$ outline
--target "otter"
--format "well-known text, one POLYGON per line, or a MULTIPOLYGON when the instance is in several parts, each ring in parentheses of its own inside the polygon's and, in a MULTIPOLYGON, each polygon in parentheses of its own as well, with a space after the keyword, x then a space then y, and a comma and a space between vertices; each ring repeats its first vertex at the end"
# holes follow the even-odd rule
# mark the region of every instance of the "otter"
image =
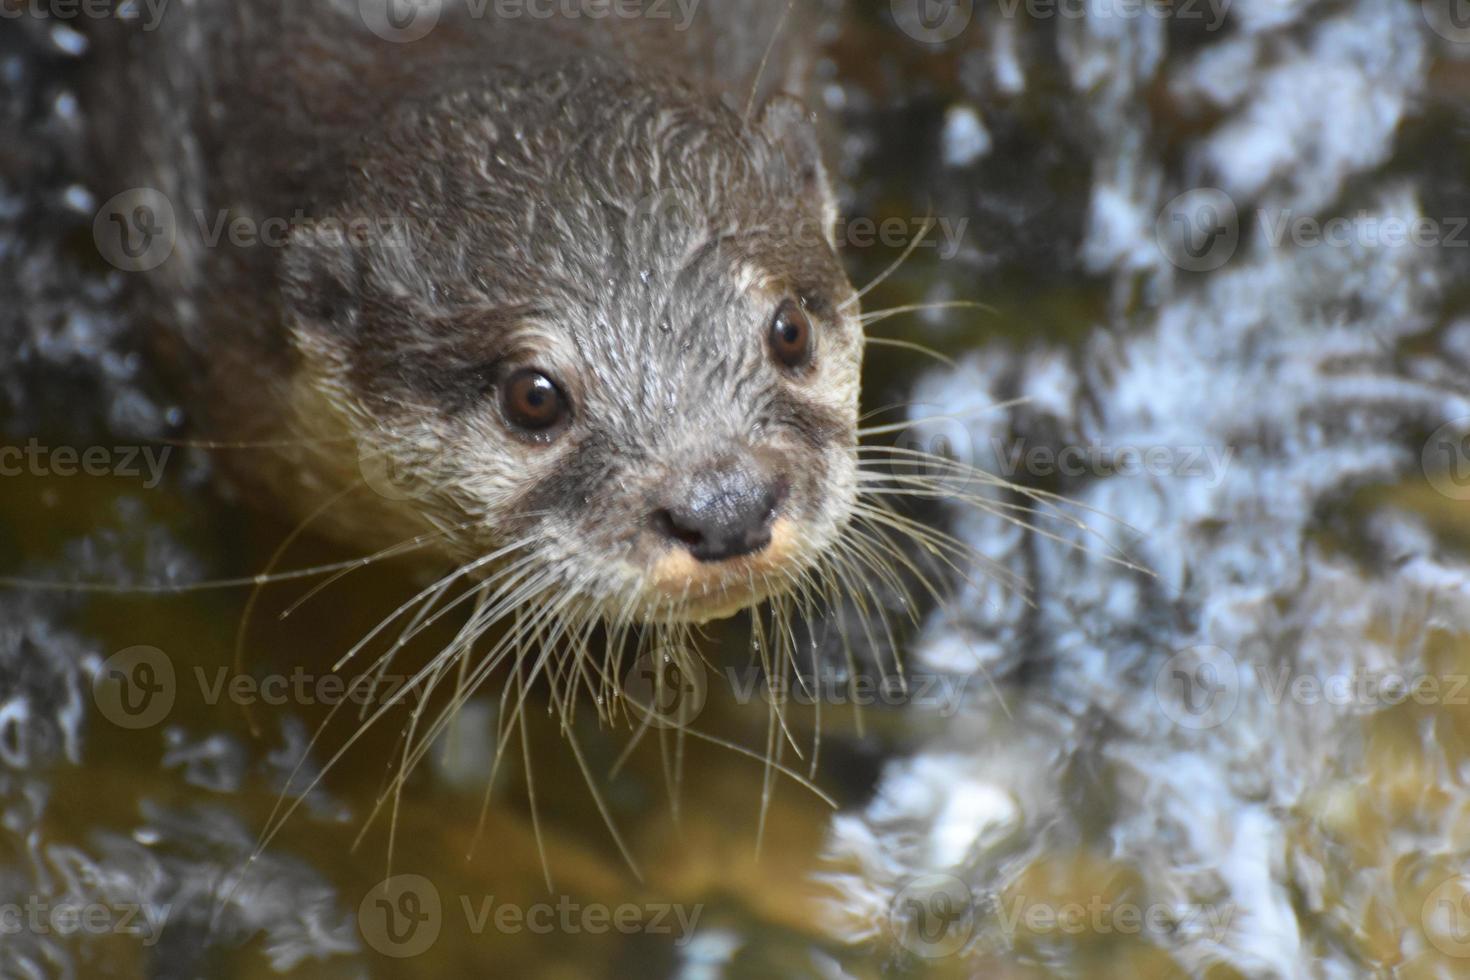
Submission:
POLYGON ((123 18, 97 29, 95 158, 99 179, 98 245, 111 261, 138 274, 140 313, 201 437, 263 449, 219 456, 232 481, 250 496, 361 547, 389 548, 419 539, 476 576, 515 568, 499 584, 524 599, 557 595, 558 608, 624 622, 703 623, 798 589, 850 524, 858 494, 858 394, 864 342, 857 297, 835 249, 836 206, 807 89, 812 59, 801 5, 724 0, 708 4, 560 0, 554 5, 463 0, 205 0, 168 7, 147 27, 123 18))

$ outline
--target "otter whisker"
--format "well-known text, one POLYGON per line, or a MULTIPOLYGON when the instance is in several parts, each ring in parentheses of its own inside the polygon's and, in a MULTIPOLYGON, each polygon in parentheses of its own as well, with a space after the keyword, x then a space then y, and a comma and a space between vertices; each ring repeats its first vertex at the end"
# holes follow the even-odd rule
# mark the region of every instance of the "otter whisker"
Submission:
MULTIPOLYGON (((1116 517, 1080 501, 1055 493, 1009 481, 980 469, 945 456, 897 446, 861 445, 857 448, 859 453, 888 452, 891 456, 902 457, 898 462, 911 462, 916 467, 935 467, 954 473, 960 480, 973 480, 1013 491, 1040 504, 1066 504, 1101 518, 1141 536, 1144 533, 1116 517)), ((1053 512, 1056 519, 1067 523, 1082 531, 1093 531, 1083 521, 1056 508, 1053 512)))
MULTIPOLYGON (((1004 410, 1025 405, 1034 400, 1031 396, 1022 396, 1004 401, 988 403, 980 408, 956 413, 914 419, 882 426, 857 428, 857 432, 860 438, 905 431, 936 420, 967 418, 984 412, 1004 410)), ((858 418, 860 422, 886 412, 918 406, 931 406, 929 402, 904 402, 891 404, 864 414, 858 418)), ((870 445, 859 445, 858 450, 880 450, 893 447, 870 445)), ((886 343, 891 346, 896 343, 877 338, 867 338, 866 343, 886 343)))
MULTIPOLYGON (((754 646, 760 659, 761 668, 768 678, 780 676, 782 672, 782 648, 776 642, 768 642, 761 610, 755 608, 750 616, 754 646)), ((787 723, 781 699, 774 697, 770 699, 770 712, 781 733, 796 752, 799 758, 804 758, 787 723)), ((775 625, 777 607, 775 601, 766 605, 772 616, 772 627, 775 625)), ((751 591, 756 591, 752 574, 751 591)))
POLYGON ((595 804, 605 823, 618 849, 637 880, 642 883, 643 877, 638 865, 617 828, 615 822, 602 794, 598 789, 574 732, 568 732, 567 740, 595 804))
MULTIPOLYGON (((331 496, 311 513, 298 523, 274 550, 265 567, 265 574, 270 574, 289 549, 315 520, 337 503, 349 496, 363 485, 350 486, 331 496)), ((244 648, 249 625, 263 588, 263 584, 256 584, 252 589, 244 607, 235 633, 232 665, 236 674, 244 674, 244 648)), ((258 739, 261 735, 261 731, 256 721, 252 703, 242 705, 242 712, 252 736, 258 739)))
POLYGON ((948 367, 952 368, 956 366, 956 360, 928 346, 915 342, 890 338, 874 337, 866 337, 865 344, 869 346, 882 346, 907 350, 922 354, 948 367))
POLYGON ((797 0, 788 0, 787 6, 783 10, 767 43, 753 78, 746 105, 742 114, 742 122, 749 124, 758 94, 761 81, 776 43, 797 0))
MULTIPOLYGON (((497 747, 482 799, 475 832, 470 845, 470 854, 476 849, 484 828, 509 726, 501 722, 497 731, 497 747)), ((522 717, 518 724, 522 746, 522 755, 527 774, 528 790, 532 795, 530 802, 544 872, 549 886, 551 878, 549 866, 542 846, 534 797, 533 775, 530 764, 529 736, 522 717)), ((524 700, 524 683, 522 669, 524 657, 518 655, 516 675, 517 703, 524 700)), ((478 670, 470 685, 471 689, 482 683, 489 672, 483 667, 478 670)), ((501 694, 501 716, 505 715, 505 704, 511 692, 508 686, 501 694)), ((524 636, 523 628, 518 624, 513 635, 524 636)), ((486 662, 496 658, 492 651, 492 656, 484 658, 486 662)))
MULTIPOLYGON (((105 594, 127 596, 153 596, 180 595, 198 592, 250 587, 298 580, 362 567, 376 559, 371 556, 269 574, 259 574, 185 583, 128 586, 111 583, 82 582, 72 583, 12 576, 0 576, 0 587, 39 592, 70 592, 88 594, 105 594)), ((418 547, 428 543, 427 539, 418 543, 418 547)))
MULTIPOLYGON (((265 829, 250 860, 262 853, 308 795, 365 732, 427 677, 434 664, 432 662, 409 679, 407 683, 376 708, 372 717, 361 722, 356 732, 336 752, 305 787, 292 799, 290 795, 291 788, 312 750, 324 735, 333 720, 344 705, 350 703, 364 685, 370 685, 374 692, 381 674, 365 674, 353 679, 345 696, 330 708, 325 718, 309 740, 292 772, 288 775, 280 796, 266 820, 265 829)), ((452 573, 420 593, 416 599, 420 599, 437 588, 443 588, 457 576, 452 573)), ((367 706, 372 704, 372 699, 365 699, 367 706)), ((407 609, 412 601, 399 608, 407 609)))
MULTIPOLYGON (((426 682, 417 704, 410 714, 408 726, 403 736, 403 764, 392 787, 392 806, 390 811, 388 837, 385 852, 385 877, 392 876, 392 861, 396 840, 402 797, 402 791, 410 772, 409 758, 414 747, 414 736, 420 721, 443 672, 455 658, 435 658, 435 669, 426 682)), ((370 819, 365 822, 352 846, 354 851, 360 845, 371 823, 370 819)), ((451 648, 457 647, 458 641, 471 626, 475 618, 473 614, 462 628, 451 648)), ((481 589, 477 596, 477 612, 484 602, 485 590, 481 589)))
POLYGON ((425 544, 467 529, 483 525, 483 519, 473 519, 460 524, 436 528, 379 551, 361 560, 359 564, 338 571, 297 599, 278 616, 282 620, 287 619, 318 594, 357 569, 379 561, 397 557, 425 544))
MULTIPOLYGON (((516 629, 504 637, 484 656, 417 743, 406 748, 404 764, 396 778, 400 784, 410 775, 467 700, 506 658, 523 664, 528 641, 540 635, 540 630, 529 638, 519 608, 497 596, 494 602, 479 607, 449 645, 435 657, 431 665, 445 666, 469 654, 473 644, 485 630, 507 612, 516 612, 516 629)), ((561 603, 548 605, 539 610, 532 622, 543 628, 547 622, 555 622, 566 600, 561 603)), ((497 742, 503 746, 506 734, 516 722, 522 701, 517 701, 517 712, 502 724, 497 742)), ((367 819, 369 824, 383 803, 381 798, 367 819)), ((529 680, 533 681, 545 655, 537 661, 529 680)), ((433 685, 429 684, 424 693, 425 703, 433 685)), ((494 782, 495 770, 493 765, 489 782, 494 782)), ((481 588, 481 595, 488 593, 488 585, 481 588)))
POLYGON ((358 690, 358 685, 367 682, 367 676, 359 677, 350 685, 344 697, 331 707, 326 718, 313 735, 296 766, 288 777, 277 802, 268 816, 255 848, 243 864, 239 877, 229 892, 221 900, 215 914, 226 905, 242 883, 249 869, 270 845, 311 793, 373 725, 412 694, 434 674, 436 662, 432 662, 411 675, 402 687, 393 692, 357 730, 338 747, 321 768, 293 797, 291 793, 292 785, 313 748, 343 705, 350 702, 358 690))
MULTIPOLYGON (((1039 517, 1046 517, 1067 525, 1103 544, 1107 550, 1098 552, 1079 541, 1071 541, 1016 516, 1002 513, 1005 509, 1026 511, 1009 504, 959 489, 947 493, 943 483, 932 484, 937 497, 953 499, 1004 518, 1019 527, 1036 532, 1073 550, 1096 556, 1130 570, 1152 575, 1150 570, 1127 557, 1125 552, 1084 521, 1061 510, 1058 503, 1066 503, 1088 512, 1106 515, 1096 509, 1062 496, 1006 482, 940 456, 919 455, 925 456, 925 465, 948 468, 960 478, 975 478, 1029 498, 1046 509, 1033 512, 1039 517)), ((1141 536, 1141 532, 1114 518, 1108 518, 1116 524, 1141 536)), ((873 475, 877 479, 903 479, 873 475)), ((926 489, 924 483, 915 488, 926 489)), ((896 450, 901 454, 910 451, 896 450)), ((916 476, 911 479, 926 479, 916 476)))
POLYGON ((146 441, 153 443, 181 448, 198 449, 210 451, 297 448, 301 447, 350 443, 355 441, 355 437, 348 435, 333 437, 305 437, 250 441, 233 440, 182 439, 163 437, 157 437, 146 441))
MULTIPOLYGON (((884 559, 893 561, 909 572, 936 602, 942 605, 946 598, 942 592, 900 547, 887 536, 887 529, 901 533, 927 547, 924 540, 895 520, 890 520, 891 515, 882 511, 874 511, 860 504, 855 509, 855 520, 872 533, 863 550, 873 565, 886 566, 884 559)), ((919 613, 911 596, 896 575, 890 575, 890 584, 901 596, 907 609, 910 622, 916 627, 920 624, 919 613)), ((936 552, 930 552, 933 556, 963 576, 964 570, 945 556, 936 552)))
MULTIPOLYGON (((522 755, 522 763, 525 773, 528 803, 532 820, 533 834, 543 872, 545 884, 549 893, 555 890, 540 822, 535 792, 534 768, 531 757, 529 731, 523 718, 519 726, 522 755)), ((518 689, 524 689, 519 664, 515 675, 518 689)))
POLYGON ((913 237, 899 256, 892 263, 844 302, 842 308, 857 303, 872 290, 885 281, 901 267, 912 255, 927 236, 935 223, 931 213, 926 219, 918 234, 913 237))
MULTIPOLYGON (((461 566, 432 584, 401 605, 382 620, 334 664, 333 670, 339 670, 349 662, 373 639, 409 609, 445 582, 452 582, 494 562, 514 551, 533 543, 534 539, 524 539, 461 566)), ((507 574, 510 570, 528 567, 532 562, 531 556, 526 556, 501 570, 501 574, 507 574)), ((457 603, 473 594, 473 588, 435 616, 443 615, 457 603)), ((419 628, 426 628, 432 624, 432 620, 419 628)))
POLYGON ((1043 501, 1035 506, 1004 498, 994 493, 979 493, 923 475, 905 474, 898 475, 861 470, 858 474, 859 493, 872 496, 901 497, 944 501, 964 504, 981 512, 1008 519, 1013 515, 1024 515, 1035 518, 1052 520, 1086 533, 1095 533, 1088 525, 1065 513, 1049 502, 1043 501))
POLYGON ((869 312, 862 315, 858 320, 865 329, 875 324, 902 314, 951 309, 975 309, 994 314, 999 313, 994 307, 979 302, 959 300, 909 304, 869 312))
POLYGON ((899 514, 887 507, 876 508, 869 502, 880 495, 869 492, 861 495, 856 508, 869 517, 880 519, 884 524, 918 544, 928 553, 974 586, 978 585, 959 562, 966 561, 979 564, 998 581, 1024 598, 1029 594, 1030 588, 1017 574, 971 545, 946 533, 899 514))
MULTIPOLYGON (((833 544, 832 553, 832 568, 848 599, 857 610, 859 623, 870 650, 877 652, 884 648, 872 631, 870 621, 873 615, 868 603, 869 594, 876 600, 877 596, 871 583, 865 583, 861 590, 854 583, 855 577, 852 562, 856 560, 851 550, 851 531, 833 544)), ((859 674, 855 658, 849 653, 851 664, 851 675, 854 681, 859 674)), ((879 613, 879 617, 887 632, 886 614, 879 613)), ((888 649, 896 651, 896 645, 890 642, 888 649)))

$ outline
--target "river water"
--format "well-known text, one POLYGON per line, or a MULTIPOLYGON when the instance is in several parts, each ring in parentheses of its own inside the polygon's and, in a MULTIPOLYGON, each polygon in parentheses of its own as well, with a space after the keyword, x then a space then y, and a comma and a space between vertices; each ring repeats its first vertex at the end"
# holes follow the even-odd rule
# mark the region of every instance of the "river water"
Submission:
MULTIPOLYGON (((761 762, 718 744, 686 742, 671 793, 668 739, 641 740, 578 715, 578 742, 631 856, 620 855, 555 724, 534 713, 529 754, 507 753, 483 827, 479 820, 500 702, 477 699, 408 787, 389 865, 384 821, 367 820, 395 757, 396 721, 372 730, 308 793, 299 792, 353 725, 307 747, 333 700, 326 667, 414 588, 416 569, 380 566, 354 573, 282 618, 311 584, 159 594, 6 589, 0 603, 0 976, 1048 977, 1455 977, 1470 971, 1470 566, 1466 562, 1470 228, 1470 37, 1451 5, 1375 0, 914 4, 827 5, 821 110, 844 123, 837 170, 854 281, 888 270, 915 229, 934 219, 928 240, 865 298, 867 309, 973 302, 884 319, 871 334, 936 347, 952 365, 889 346, 870 349, 864 400, 881 423, 909 417, 900 445, 933 449, 1008 482, 968 477, 921 516, 974 549, 899 639, 909 693, 842 685, 786 713, 796 746, 822 735, 812 788, 782 777, 764 806, 761 762), (143 721, 94 680, 119 666, 171 695, 143 721), (283 791, 301 806, 242 873, 283 791), (432 928, 396 931, 384 908, 432 928)), ((72 163, 85 122, 71 87, 89 52, 65 24, 24 19, 0 23, 0 207, 0 415, 6 446, 37 449, 0 482, 0 574, 150 588, 259 572, 291 530, 215 489, 207 453, 171 442, 188 424, 149 376, 119 302, 126 278, 97 260, 90 236, 98 204, 72 163), (59 447, 104 449, 105 477, 72 476, 59 447)), ((740 622, 714 631, 700 729, 761 755, 771 715, 740 669, 748 636, 740 622)), ((330 546, 303 537, 280 558, 284 569, 343 559, 330 546)))

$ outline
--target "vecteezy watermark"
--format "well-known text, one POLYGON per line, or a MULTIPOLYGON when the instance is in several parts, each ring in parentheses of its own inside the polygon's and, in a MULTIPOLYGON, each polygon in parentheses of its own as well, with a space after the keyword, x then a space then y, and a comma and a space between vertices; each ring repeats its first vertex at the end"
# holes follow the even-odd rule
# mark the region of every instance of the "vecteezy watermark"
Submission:
POLYGON ((0 20, 18 19, 23 17, 62 22, 81 19, 88 20, 110 20, 139 21, 139 28, 144 31, 153 31, 159 26, 172 0, 128 0, 124 3, 117 0, 0 0, 0 20), (139 14, 147 15, 140 19, 139 14))
MULTIPOLYGON (((674 22, 674 29, 681 32, 688 29, 702 0, 455 0, 455 9, 471 19, 493 19, 498 21, 559 19, 596 21, 613 20, 661 20, 674 22)), ((397 43, 407 43, 425 38, 440 22, 449 4, 444 0, 358 0, 359 15, 364 25, 378 37, 397 43)))
POLYGON ((372 33, 385 40, 397 43, 407 43, 419 40, 427 36, 439 22, 444 10, 444 0, 358 0, 358 12, 363 23, 372 33))
POLYGON ((1286 209, 1260 209, 1254 212, 1266 242, 1275 249, 1289 245, 1299 248, 1327 247, 1344 248, 1355 246, 1395 248, 1409 246, 1420 248, 1470 248, 1470 218, 1459 216, 1439 218, 1372 213, 1364 210, 1350 216, 1335 216, 1324 219, 1286 209))
POLYGON ((1212 729, 1226 722, 1237 708, 1244 685, 1248 684, 1272 706, 1288 703, 1304 707, 1324 706, 1342 710, 1370 712, 1411 702, 1423 706, 1470 706, 1470 674, 1430 673, 1408 669, 1347 668, 1339 671, 1305 671, 1289 663, 1244 662, 1218 647, 1198 646, 1177 652, 1160 667, 1154 678, 1155 695, 1164 713, 1179 726, 1196 730, 1212 729))
POLYGON ((1020 17, 1035 20, 1069 19, 1078 20, 1085 18, 1091 21, 1152 19, 1182 22, 1200 22, 1206 31, 1216 31, 1224 24, 1233 0, 994 0, 1002 18, 1013 19, 1020 17))
POLYGON ((934 711, 941 718, 952 718, 963 702, 972 677, 911 671, 899 676, 894 674, 878 676, 861 673, 850 675, 842 671, 821 670, 815 673, 772 676, 760 667, 750 666, 744 668, 726 667, 721 672, 730 686, 737 704, 751 704, 758 700, 774 706, 792 705, 812 706, 818 703, 835 706, 909 708, 934 711))
POLYGON ((1272 249, 1351 248, 1470 248, 1470 217, 1384 214, 1361 210, 1354 214, 1324 217, 1297 212, 1288 208, 1263 208, 1251 210, 1244 218, 1231 197, 1219 188, 1196 188, 1174 197, 1162 208, 1155 222, 1155 239, 1163 255, 1173 265, 1186 271, 1205 272, 1221 268, 1234 256, 1244 233, 1254 228, 1258 242, 1272 249))
POLYGON ((172 908, 170 903, 118 903, 57 899, 30 896, 19 902, 0 902, 0 943, 4 943, 4 937, 25 935, 51 937, 126 935, 137 938, 145 948, 151 948, 160 941, 172 908))
POLYGON ((358 443, 358 468, 364 482, 370 490, 387 500, 394 501, 422 500, 431 496, 436 486, 440 484, 438 468, 433 459, 418 457, 413 460, 405 459, 386 449, 372 446, 363 441, 358 443))
POLYGON ((1470 0, 1421 0, 1420 7, 1423 18, 1434 33, 1454 44, 1470 44, 1470 0))
POLYGON ((1210 646, 1193 646, 1175 653, 1159 668, 1154 679, 1155 697, 1165 715, 1180 727, 1193 730, 1203 730, 1218 727, 1232 716, 1240 697, 1240 678, 1237 662, 1231 654, 1221 648, 1210 646))
POLYGON ((1160 212, 1155 223, 1155 239, 1164 256, 1170 263, 1183 270, 1197 272, 1213 271, 1227 263, 1238 247, 1240 232, 1239 216, 1233 200, 1224 191, 1217 188, 1197 188, 1185 192, 1171 199, 1160 212))
POLYGON ((1190 903, 1153 903, 1142 905, 1131 902, 1119 902, 1101 895, 1091 895, 1085 902, 1043 900, 1017 894, 994 903, 995 917, 1003 936, 1011 940, 1022 931, 1034 937, 1096 935, 1142 935, 1175 940, 1197 936, 1217 945, 1225 939, 1235 912, 1234 904, 1190 903))
MULTIPOLYGON (((912 247, 917 250, 933 249, 942 261, 949 261, 959 254, 969 222, 969 218, 889 216, 882 218, 857 216, 846 218, 838 222, 835 236, 839 245, 846 250, 861 249, 879 246, 894 250, 912 247)), ((824 241, 815 237, 807 238, 792 236, 798 242, 805 241, 815 244, 824 241)))
POLYGON ((651 727, 667 729, 684 729, 698 717, 707 700, 707 675, 702 662, 695 652, 683 647, 660 647, 639 656, 623 677, 622 696, 635 717, 651 727))
POLYGON ((945 874, 931 874, 912 879, 897 891, 889 907, 889 926, 896 942, 911 953, 927 959, 937 959, 957 953, 968 944, 975 930, 978 903, 973 892, 964 882, 953 876, 945 874))
POLYGON ((299 209, 289 216, 252 216, 227 210, 194 209, 183 222, 171 201, 160 190, 144 187, 124 191, 105 202, 94 219, 94 241, 102 258, 124 272, 147 272, 164 264, 178 247, 182 234, 199 247, 213 249, 228 245, 235 248, 284 248, 310 241, 326 246, 381 246, 387 248, 408 248, 415 230, 410 219, 401 216, 357 215, 311 217, 299 209))
POLYGON ((1470 674, 1436 674, 1388 670, 1356 670, 1323 674, 1296 671, 1289 665, 1268 666, 1255 663, 1253 670, 1255 681, 1271 704, 1278 705, 1285 701, 1304 706, 1326 705, 1334 707, 1372 710, 1411 702, 1423 706, 1470 706, 1470 674))
POLYGON ((128 272, 146 272, 161 266, 173 254, 177 239, 177 222, 172 202, 160 191, 144 187, 130 189, 116 195, 103 204, 94 220, 93 237, 101 256, 118 269, 128 272))
POLYGON ((930 874, 910 880, 896 894, 889 908, 889 927, 898 945, 925 959, 939 959, 979 946, 1013 948, 1018 937, 1141 935, 1164 938, 1197 937, 1217 944, 1226 938, 1236 907, 1232 904, 1164 902, 1144 904, 1116 900, 1097 893, 1084 901, 1047 899, 1024 894, 982 895, 951 874, 930 874))
MULTIPOLYGON (((994 0, 993 7, 1000 18, 1007 20, 1025 19, 1039 21, 1058 20, 1134 20, 1151 19, 1201 23, 1206 31, 1216 31, 1224 24, 1233 0, 994 0)), ((897 27, 914 40, 928 44, 942 44, 962 35, 974 18, 975 0, 890 0, 890 11, 897 27)))
POLYGON ((93 680, 94 697, 101 713, 120 728, 139 729, 161 724, 168 718, 180 695, 191 691, 202 704, 213 707, 225 703, 243 707, 319 706, 334 707, 345 703, 362 707, 392 705, 403 699, 412 676, 371 670, 354 676, 336 672, 314 673, 298 665, 288 673, 245 674, 224 666, 210 667, 196 664, 181 674, 165 652, 149 645, 125 649, 106 660, 93 680))
POLYGON ((32 476, 45 478, 83 476, 141 479, 144 489, 154 489, 159 485, 173 447, 121 446, 94 446, 82 448, 70 446, 43 446, 37 438, 30 438, 24 446, 0 446, 0 477, 32 476))
POLYGON ((1435 490, 1448 498, 1456 500, 1470 500, 1470 416, 1447 422, 1435 430, 1426 441, 1421 452, 1421 465, 1426 478, 1435 490))
POLYGON ((403 874, 381 881, 365 896, 358 909, 359 931, 369 946, 385 956, 404 958, 425 954, 434 946, 451 916, 460 916, 468 934, 478 936, 493 933, 504 935, 650 935, 671 937, 675 946, 685 946, 693 937, 703 910, 703 904, 647 903, 602 904, 580 902, 565 894, 544 902, 516 903, 499 900, 493 895, 459 895, 447 906, 433 882, 421 875, 403 874))
POLYGON ((954 39, 967 29, 974 16, 974 0, 890 0, 890 10, 895 23, 906 35, 919 42, 930 44, 941 44, 954 39))
MULTIPOLYGON (((715 674, 727 684, 735 704, 749 705, 761 702, 773 707, 850 706, 856 708, 905 708, 934 711, 941 718, 953 717, 962 705, 973 677, 910 671, 902 675, 874 675, 826 669, 770 674, 763 666, 753 665, 721 667, 715 674)), ((623 678, 622 694, 635 717, 652 726, 672 729, 689 725, 703 709, 708 699, 709 673, 702 660, 692 651, 662 648, 640 656, 623 678)))
POLYGON ((237 248, 281 248, 310 241, 329 246, 357 246, 378 245, 397 248, 407 248, 412 240, 412 224, 409 219, 396 216, 358 216, 309 218, 300 209, 289 217, 272 217, 261 219, 220 210, 212 214, 198 208, 194 214, 200 242, 207 248, 215 248, 225 243, 237 248))
MULTIPOLYGON (((832 245, 848 251, 879 247, 896 251, 906 249, 935 252, 941 261, 950 261, 960 253, 971 220, 967 217, 891 214, 880 217, 849 214, 829 225, 824 218, 807 216, 760 225, 746 230, 766 233, 798 248, 824 249, 832 245)), ((623 235, 632 253, 655 257, 661 254, 681 256, 675 272, 682 271, 683 256, 688 249, 703 248, 713 240, 717 248, 722 236, 711 233, 703 203, 666 189, 646 196, 628 209, 623 235), (673 247, 683 243, 687 248, 673 247)))
POLYGON ((938 412, 939 407, 917 403, 909 407, 915 418, 894 424, 895 434, 893 444, 883 452, 889 479, 906 493, 939 497, 965 495, 974 483, 983 480, 984 475, 976 467, 976 455, 969 427, 960 419, 938 412))
POLYGON ((433 946, 442 931, 444 916, 442 900, 438 890, 430 880, 420 875, 400 874, 381 881, 365 895, 358 908, 358 925, 362 937, 371 948, 387 956, 406 958, 421 955, 433 946))
POLYGON ((1448 956, 1458 958, 1470 958, 1470 874, 1463 874, 1446 879, 1431 890, 1422 905, 1420 919, 1425 936, 1436 949, 1448 956))
POLYGON ((1233 447, 1209 445, 1193 446, 1139 445, 1104 446, 1100 445, 1040 446, 1028 446, 1024 440, 1016 440, 1009 443, 997 438, 992 440, 992 450, 1005 477, 1011 478, 1020 473, 1034 477, 1128 477, 1145 476, 1202 479, 1208 487, 1217 487, 1224 478, 1235 451, 1233 447))
POLYGON ((167 718, 174 705, 177 694, 177 683, 173 663, 163 651, 151 646, 134 646, 116 653, 103 662, 93 678, 93 696, 100 712, 111 722, 121 728, 132 730, 144 729, 161 723, 167 718))

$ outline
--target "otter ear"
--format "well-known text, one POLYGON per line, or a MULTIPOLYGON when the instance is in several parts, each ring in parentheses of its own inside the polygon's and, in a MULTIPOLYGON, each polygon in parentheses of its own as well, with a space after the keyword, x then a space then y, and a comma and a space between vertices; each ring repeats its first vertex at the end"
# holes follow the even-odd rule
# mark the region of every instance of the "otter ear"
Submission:
POLYGON ((346 242, 329 240, 315 234, 312 225, 296 230, 282 256, 280 270, 284 312, 293 331, 301 341, 303 333, 320 337, 345 334, 356 323, 360 304, 362 276, 358 251, 346 242))
POLYGON ((835 244, 836 203, 822 159, 822 148, 814 113, 795 97, 779 93, 770 99, 762 109, 758 127, 772 145, 780 149, 787 164, 791 167, 796 183, 821 209, 829 244, 835 244))

